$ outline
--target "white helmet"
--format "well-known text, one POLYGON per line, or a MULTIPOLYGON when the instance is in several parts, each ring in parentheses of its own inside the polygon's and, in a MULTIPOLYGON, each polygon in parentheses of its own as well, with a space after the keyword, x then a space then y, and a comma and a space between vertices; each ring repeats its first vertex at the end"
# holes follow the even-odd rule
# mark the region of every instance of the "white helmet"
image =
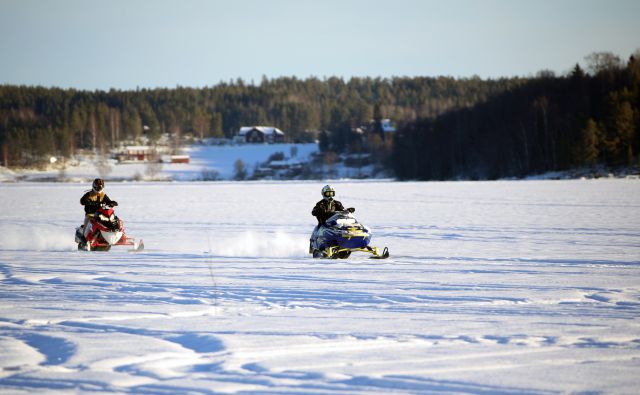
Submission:
POLYGON ((334 195, 335 197, 335 192, 334 188, 329 185, 325 185, 322 189, 322 193, 323 199, 328 200, 333 200, 334 195))

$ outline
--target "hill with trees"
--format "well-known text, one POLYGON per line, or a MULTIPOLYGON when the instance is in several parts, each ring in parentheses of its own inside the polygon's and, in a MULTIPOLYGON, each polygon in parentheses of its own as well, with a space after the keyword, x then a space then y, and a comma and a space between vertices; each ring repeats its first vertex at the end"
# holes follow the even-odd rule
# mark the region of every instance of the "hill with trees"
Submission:
MULTIPOLYGON (((209 137, 230 138, 244 125, 275 125, 286 132, 289 141, 314 141, 320 131, 328 131, 336 142, 344 140, 340 128, 362 125, 371 122, 375 105, 387 117, 399 122, 407 122, 423 117, 433 117, 451 109, 472 106, 511 87, 522 83, 521 79, 483 80, 478 78, 456 79, 447 77, 429 78, 395 78, 391 79, 353 78, 347 81, 333 77, 322 80, 315 78, 302 79, 293 78, 263 79, 259 85, 246 83, 240 80, 204 88, 144 89, 133 91, 83 91, 23 86, 0 86, 0 163, 10 167, 31 166, 46 161, 50 156, 71 157, 79 150, 104 152, 124 141, 136 141, 144 138, 152 142, 167 134, 177 141, 186 133, 201 138, 209 137)), ((335 149, 349 148, 340 143, 335 149)))
POLYGON ((602 164, 609 167, 637 165, 640 157, 640 58, 633 56, 625 63, 611 53, 595 53, 588 57, 591 74, 586 73, 578 64, 568 76, 540 75, 472 107, 452 110, 435 117, 428 117, 409 123, 399 130, 395 140, 392 163, 397 176, 401 179, 438 180, 453 179, 490 179, 514 177, 602 164))
POLYGON ((380 166, 392 169, 400 179, 486 179, 525 175, 600 163, 612 166, 637 164, 639 148, 640 69, 637 54, 624 63, 612 53, 594 53, 587 58, 587 72, 578 65, 566 77, 544 72, 529 78, 516 77, 495 79, 437 77, 352 78, 263 78, 259 84, 240 79, 202 88, 177 87, 152 89, 96 91, 5 85, 0 86, 0 164, 10 168, 44 165, 51 156, 70 159, 80 152, 103 154, 121 145, 142 142, 153 143, 168 135, 176 150, 187 135, 196 139, 233 137, 243 125, 273 125, 285 131, 290 142, 319 141, 319 147, 327 162, 335 161, 338 154, 367 154, 380 166), (383 118, 391 119, 397 129, 397 133, 384 133, 380 125, 383 118))

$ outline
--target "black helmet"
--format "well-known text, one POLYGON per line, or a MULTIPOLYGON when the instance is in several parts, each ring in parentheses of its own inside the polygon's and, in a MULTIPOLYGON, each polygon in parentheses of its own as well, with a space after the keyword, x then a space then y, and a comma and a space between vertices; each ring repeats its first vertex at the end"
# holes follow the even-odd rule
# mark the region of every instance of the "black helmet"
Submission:
POLYGON ((94 192, 99 192, 103 190, 104 188, 104 180, 99 178, 96 178, 93 182, 92 186, 94 192))

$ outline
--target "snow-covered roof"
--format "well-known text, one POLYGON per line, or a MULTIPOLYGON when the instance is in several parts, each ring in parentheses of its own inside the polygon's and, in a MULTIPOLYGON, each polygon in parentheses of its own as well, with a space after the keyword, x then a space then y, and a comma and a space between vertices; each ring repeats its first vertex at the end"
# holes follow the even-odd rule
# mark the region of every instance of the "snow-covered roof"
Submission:
POLYGON ((153 148, 149 146, 145 146, 140 145, 136 146, 127 146, 126 145, 125 150, 130 151, 149 151, 153 149, 153 148))
POLYGON ((284 132, 279 129, 275 127, 269 126, 245 126, 240 128, 240 130, 238 134, 240 136, 244 136, 250 131, 255 129, 260 131, 266 135, 284 135, 284 132))

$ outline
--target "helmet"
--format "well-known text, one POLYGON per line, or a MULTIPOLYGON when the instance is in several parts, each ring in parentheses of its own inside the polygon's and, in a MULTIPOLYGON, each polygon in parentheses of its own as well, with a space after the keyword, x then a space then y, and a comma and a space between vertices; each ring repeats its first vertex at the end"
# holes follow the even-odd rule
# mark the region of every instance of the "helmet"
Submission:
POLYGON ((335 192, 334 188, 329 185, 325 185, 322 189, 322 193, 323 199, 328 200, 333 200, 334 195, 335 197, 335 192))
POLYGON ((103 190, 104 186, 104 180, 100 179, 101 178, 96 178, 93 182, 92 187, 94 192, 99 192, 103 190))

